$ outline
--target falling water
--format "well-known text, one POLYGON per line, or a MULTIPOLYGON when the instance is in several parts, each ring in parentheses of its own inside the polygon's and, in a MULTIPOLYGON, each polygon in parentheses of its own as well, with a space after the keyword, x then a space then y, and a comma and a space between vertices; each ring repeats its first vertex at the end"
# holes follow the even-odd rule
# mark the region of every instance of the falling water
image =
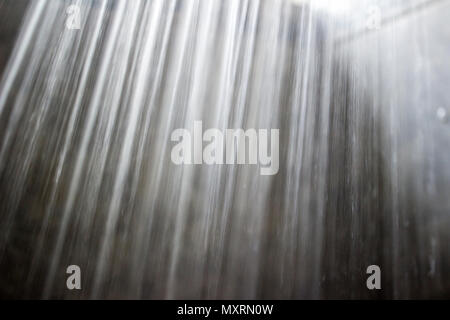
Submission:
POLYGON ((444 84, 450 77, 450 65, 446 60, 450 35, 442 26, 450 8, 450 1, 403 1, 247 0, 31 0, 0 84, 0 295, 5 297, 86 298, 381 298, 441 297, 450 293, 450 232, 450 128, 446 120, 450 101, 444 84), (261 175, 259 165, 175 165, 171 159, 171 133, 178 128, 192 129, 199 119, 205 128, 279 129, 279 171, 274 175, 261 175), (66 268, 70 265, 80 265, 83 289, 71 291, 66 289, 66 268), (366 268, 371 265, 380 265, 383 289, 371 291, 366 288, 366 268), (79 29, 68 26, 69 5, 79 9, 79 29), (367 7, 374 11, 373 21, 367 22, 367 7))

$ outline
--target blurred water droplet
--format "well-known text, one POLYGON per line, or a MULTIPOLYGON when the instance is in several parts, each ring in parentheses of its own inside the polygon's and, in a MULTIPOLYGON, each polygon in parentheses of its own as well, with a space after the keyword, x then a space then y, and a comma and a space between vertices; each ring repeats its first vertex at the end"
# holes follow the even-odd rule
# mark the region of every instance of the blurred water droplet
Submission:
POLYGON ((447 119, 447 112, 444 108, 440 107, 439 107, 436 112, 436 114, 439 120, 443 122, 445 122, 447 119))

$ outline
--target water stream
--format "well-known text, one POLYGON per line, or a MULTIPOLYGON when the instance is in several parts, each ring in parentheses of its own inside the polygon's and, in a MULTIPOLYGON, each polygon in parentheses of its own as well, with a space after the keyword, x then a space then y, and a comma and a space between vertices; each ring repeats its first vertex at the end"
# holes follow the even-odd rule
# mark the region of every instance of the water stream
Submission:
POLYGON ((450 294, 450 199, 450 129, 448 125, 449 95, 444 85, 450 74, 448 57, 450 36, 440 15, 450 13, 449 1, 412 1, 410 7, 401 1, 342 1, 244 0, 31 0, 0 84, 0 296, 24 298, 399 298, 443 297, 450 294), (261 164, 175 164, 171 159, 173 131, 181 127, 193 133, 196 120, 206 129, 279 129, 279 170, 274 175, 260 175, 261 164), (78 264, 82 275, 82 290, 66 289, 66 267, 78 264), (371 265, 381 266, 382 290, 368 290, 366 268, 371 265), (78 9, 78 26, 68 7, 78 9))

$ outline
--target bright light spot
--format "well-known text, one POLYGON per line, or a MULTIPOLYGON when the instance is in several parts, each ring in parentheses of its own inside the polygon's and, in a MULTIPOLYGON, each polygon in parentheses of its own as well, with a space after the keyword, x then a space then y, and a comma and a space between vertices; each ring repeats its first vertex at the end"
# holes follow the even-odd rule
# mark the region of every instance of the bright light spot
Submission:
POLYGON ((442 121, 444 121, 446 119, 447 113, 445 109, 441 107, 439 107, 436 112, 437 114, 438 119, 442 121))

